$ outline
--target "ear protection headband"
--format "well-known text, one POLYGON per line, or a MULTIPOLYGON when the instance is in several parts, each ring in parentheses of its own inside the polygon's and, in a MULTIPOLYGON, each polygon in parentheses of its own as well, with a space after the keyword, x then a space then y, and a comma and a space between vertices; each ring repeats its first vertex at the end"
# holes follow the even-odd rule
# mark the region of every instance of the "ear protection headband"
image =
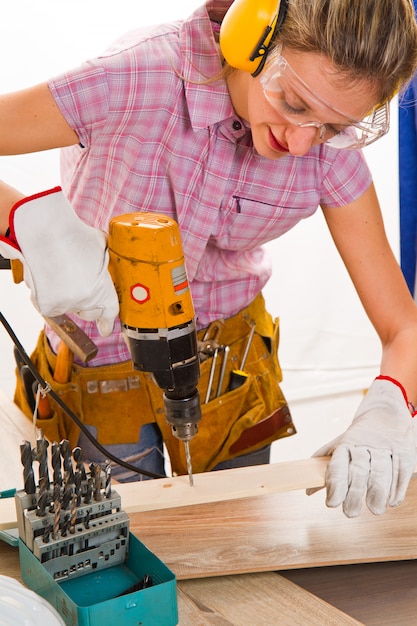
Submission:
POLYGON ((223 19, 220 30, 220 45, 223 56, 230 66, 250 73, 255 77, 261 72, 267 56, 270 43, 273 37, 281 28, 287 12, 289 0, 235 0, 230 7, 223 19))

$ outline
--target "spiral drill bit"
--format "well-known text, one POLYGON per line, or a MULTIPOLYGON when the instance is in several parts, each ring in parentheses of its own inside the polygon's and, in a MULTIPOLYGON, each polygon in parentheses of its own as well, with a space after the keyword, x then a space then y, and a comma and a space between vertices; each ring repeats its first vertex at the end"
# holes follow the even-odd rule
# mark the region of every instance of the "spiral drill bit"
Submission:
POLYGON ((101 469, 99 463, 91 463, 89 467, 90 467, 91 477, 93 478, 94 490, 94 501, 102 501, 101 492, 101 469))
POLYGON ((75 461, 77 471, 81 472, 82 480, 86 480, 86 473, 83 461, 82 449, 79 447, 75 447, 73 450, 73 457, 75 461))
POLYGON ((51 460, 53 472, 53 482, 55 486, 62 486, 61 456, 59 444, 55 441, 52 446, 52 455, 51 460))
POLYGON ((68 440, 62 440, 60 443, 60 449, 63 460, 63 465, 65 480, 65 484, 74 484, 74 474, 72 462, 71 458, 71 454, 70 445, 68 440))
POLYGON ((42 480, 45 489, 49 489, 50 481, 49 482, 48 461, 48 452, 49 442, 43 437, 39 439, 38 438, 37 443, 36 458, 39 463, 39 482, 42 480))
POLYGON ((54 516, 53 523, 53 540, 57 540, 59 535, 60 519, 61 508, 60 495, 60 489, 59 485, 55 484, 53 494, 53 512, 54 516))
POLYGON ((74 481, 75 485, 75 495, 77 499, 77 506, 80 506, 81 502, 82 481, 82 476, 81 472, 77 470, 75 473, 74 481))
POLYGON ((21 460, 23 467, 24 491, 28 494, 35 494, 36 490, 33 468, 33 455, 31 445, 29 441, 25 441, 20 447, 21 453, 21 460))
POLYGON ((194 485, 192 466, 191 456, 190 452, 189 441, 184 441, 184 445, 186 458, 187 468, 189 479, 190 486, 194 485))
POLYGON ((64 510, 68 509, 72 495, 72 490, 70 485, 65 485, 64 489, 61 508, 64 510))
POLYGON ((94 481, 92 477, 89 477, 87 483, 86 492, 84 498, 84 503, 86 504, 90 504, 92 499, 94 481))
POLYGON ((77 516, 77 496, 74 494, 71 500, 70 519, 70 534, 74 534, 75 532, 75 528, 77 516))
POLYGON ((37 510, 36 515, 43 518, 46 514, 46 509, 48 502, 48 481, 46 477, 42 477, 39 481, 38 509, 37 510))
POLYGON ((105 498, 110 500, 112 492, 111 483, 111 463, 110 461, 106 461, 105 470, 106 481, 105 482, 105 498))
POLYGON ((61 536, 66 538, 68 530, 70 522, 70 515, 68 512, 64 517, 61 528, 61 536))
MULTIPOLYGON (((49 543, 50 539, 50 536, 52 529, 53 528, 51 524, 48 524, 45 528, 44 530, 42 539, 44 543, 49 543)), ((55 537, 54 538, 55 540, 55 537)))

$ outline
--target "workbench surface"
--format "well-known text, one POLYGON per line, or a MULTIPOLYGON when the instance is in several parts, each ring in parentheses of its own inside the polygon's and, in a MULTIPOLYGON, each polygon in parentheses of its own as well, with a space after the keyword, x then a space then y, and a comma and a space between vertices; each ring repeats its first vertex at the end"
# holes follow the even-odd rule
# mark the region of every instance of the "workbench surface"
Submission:
MULTIPOLYGON (((413 476, 406 500, 401 507, 377 518, 365 511, 355 520, 347 520, 340 511, 325 510, 323 492, 309 499, 301 492, 268 495, 231 501, 131 514, 131 531, 176 573, 178 581, 179 626, 340 626, 358 624, 381 626, 410 626, 417 623, 417 553, 417 476, 413 476)), ((2 488, 21 487, 22 471, 20 460, 14 451, 26 436, 28 422, 13 403, 0 391, 1 474, 4 482, 2 488)), ((18 551, 0 540, 0 573, 21 580, 18 551)))
MULTIPOLYGON (((295 570, 277 573, 273 572, 178 581, 179 626, 331 626, 344 626, 362 624, 370 626, 411 626, 416 623, 417 607, 417 561, 403 561, 387 563, 378 563, 295 570)), ((18 550, 0 541, 0 574, 11 576, 21 581, 18 550)))

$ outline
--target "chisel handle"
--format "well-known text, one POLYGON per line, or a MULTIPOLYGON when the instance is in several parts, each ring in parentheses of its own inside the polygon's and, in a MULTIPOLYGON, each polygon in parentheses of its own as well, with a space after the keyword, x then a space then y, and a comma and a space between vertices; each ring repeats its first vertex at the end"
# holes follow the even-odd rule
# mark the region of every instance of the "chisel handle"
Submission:
POLYGON ((66 383, 70 380, 71 376, 71 370, 73 362, 73 353, 66 343, 61 340, 58 349, 56 359, 56 363, 54 372, 53 377, 55 381, 62 384, 66 383))

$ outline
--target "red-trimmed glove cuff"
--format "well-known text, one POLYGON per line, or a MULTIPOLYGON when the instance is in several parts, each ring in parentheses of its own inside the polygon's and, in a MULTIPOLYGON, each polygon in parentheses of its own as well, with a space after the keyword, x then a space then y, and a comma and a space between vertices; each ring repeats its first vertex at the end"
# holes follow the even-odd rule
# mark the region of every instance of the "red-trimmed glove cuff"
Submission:
POLYGON ((10 211, 9 218, 9 227, 6 232, 5 237, 0 237, 0 240, 4 241, 16 249, 21 251, 16 235, 14 227, 14 217, 16 212, 19 207, 26 203, 50 194, 55 193, 62 191, 61 187, 58 186, 51 189, 29 196, 23 198, 14 204, 10 211))
POLYGON ((413 417, 417 414, 417 410, 414 406, 408 399, 407 394, 405 389, 401 383, 395 379, 389 376, 382 375, 378 375, 375 380, 386 380, 391 382, 397 386, 398 387, 399 387, 402 392, 405 402, 407 406, 410 411, 412 417, 413 417))

